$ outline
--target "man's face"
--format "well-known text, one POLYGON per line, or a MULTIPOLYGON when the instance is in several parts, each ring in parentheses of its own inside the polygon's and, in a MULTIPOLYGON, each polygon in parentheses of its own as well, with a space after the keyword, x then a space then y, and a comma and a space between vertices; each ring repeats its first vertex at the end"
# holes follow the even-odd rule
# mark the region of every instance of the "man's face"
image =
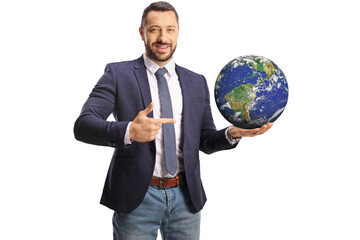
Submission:
POLYGON ((146 55, 160 66, 163 66, 171 60, 172 56, 176 49, 179 32, 179 28, 177 20, 174 12, 170 11, 160 12, 162 11, 150 11, 147 17, 147 21, 143 30, 140 26, 139 30, 143 41, 144 41, 146 50, 146 55))

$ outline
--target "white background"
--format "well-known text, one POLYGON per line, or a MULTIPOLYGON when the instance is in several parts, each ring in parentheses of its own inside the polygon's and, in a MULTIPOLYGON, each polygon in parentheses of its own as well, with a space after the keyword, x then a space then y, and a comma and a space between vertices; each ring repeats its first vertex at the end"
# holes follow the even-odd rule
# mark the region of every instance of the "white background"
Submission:
MULTIPOLYGON (((243 139, 236 149, 209 155, 201 154, 202 176, 208 199, 202 214, 202 226, 201 239, 283 240, 308 239, 360 239, 360 209, 359 98, 360 75, 359 68, 359 9, 354 1, 307 1, 193 1, 171 1, 180 14, 180 35, 175 59, 178 64, 205 75, 211 92, 214 120, 219 129, 229 125, 216 108, 213 91, 216 78, 222 67, 235 57, 251 54, 264 56, 274 61, 284 72, 289 84, 289 102, 283 114, 267 134, 255 138, 243 139)), ((73 124, 92 88, 101 76, 107 62, 136 59, 145 51, 138 32, 142 11, 152 1, 122 1, 118 0, 86 1, 66 0, 58 1, 24 0, 0 2, 1 45, 0 54, 1 91, 0 96, 1 116, 0 133, 1 137, 0 166, 0 239, 112 239, 112 212, 98 203, 112 153, 111 148, 88 145, 75 140, 72 132, 73 124)))

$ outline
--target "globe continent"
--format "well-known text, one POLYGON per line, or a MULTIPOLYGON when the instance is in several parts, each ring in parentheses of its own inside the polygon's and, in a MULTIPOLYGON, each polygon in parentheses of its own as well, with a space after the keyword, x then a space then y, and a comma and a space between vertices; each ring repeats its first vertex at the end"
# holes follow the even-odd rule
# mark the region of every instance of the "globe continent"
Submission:
POLYGON ((260 56, 248 55, 236 58, 228 63, 221 71, 215 83, 215 100, 218 108, 221 113, 229 122, 238 127, 246 129, 252 129, 260 127, 267 123, 276 121, 284 110, 288 99, 288 85, 285 76, 278 66, 268 59, 260 56))

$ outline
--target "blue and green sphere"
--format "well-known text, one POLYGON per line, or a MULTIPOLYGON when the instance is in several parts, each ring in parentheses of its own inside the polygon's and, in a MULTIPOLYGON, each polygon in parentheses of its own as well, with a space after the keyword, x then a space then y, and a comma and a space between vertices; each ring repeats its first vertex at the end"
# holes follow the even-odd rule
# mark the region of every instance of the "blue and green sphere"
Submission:
POLYGON ((268 123, 277 120, 284 110, 288 99, 288 85, 284 74, 277 65, 270 60, 260 56, 248 55, 236 58, 226 64, 219 74, 215 84, 215 100, 218 108, 221 113, 229 122, 238 127, 246 129, 252 129, 260 127, 268 123))

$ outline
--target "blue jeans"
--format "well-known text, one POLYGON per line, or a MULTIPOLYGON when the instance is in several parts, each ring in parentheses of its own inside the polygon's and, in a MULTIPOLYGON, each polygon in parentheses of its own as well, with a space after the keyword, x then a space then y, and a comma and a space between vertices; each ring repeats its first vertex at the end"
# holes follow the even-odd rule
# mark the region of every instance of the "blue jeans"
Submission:
POLYGON ((113 232, 114 240, 156 240, 158 231, 159 228, 163 239, 164 240, 198 240, 200 235, 200 212, 195 213, 186 187, 183 186, 164 189, 154 186, 150 186, 143 201, 138 208, 127 214, 115 212, 113 216, 113 232))

